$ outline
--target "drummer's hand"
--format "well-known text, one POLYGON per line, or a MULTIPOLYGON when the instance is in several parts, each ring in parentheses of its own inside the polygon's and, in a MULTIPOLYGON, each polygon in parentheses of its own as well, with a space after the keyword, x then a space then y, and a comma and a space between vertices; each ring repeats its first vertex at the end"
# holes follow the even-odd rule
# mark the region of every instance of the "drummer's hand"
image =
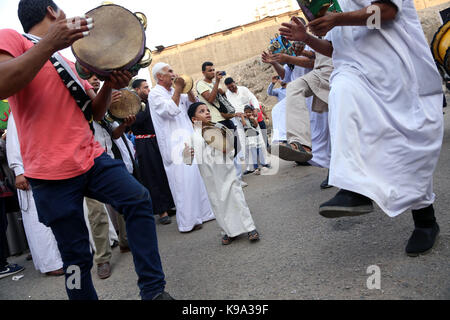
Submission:
POLYGON ((128 71, 113 71, 110 77, 104 82, 107 84, 113 89, 117 89, 118 90, 124 88, 128 86, 132 78, 132 74, 128 71))
POLYGON ((184 86, 185 88, 185 83, 184 79, 180 77, 176 79, 174 84, 177 89, 183 90, 184 86))
POLYGON ((111 104, 115 103, 120 102, 122 95, 121 91, 113 91, 112 93, 111 100, 111 104))
POLYGON ((50 27, 48 32, 42 40, 41 43, 48 45, 51 48, 52 52, 56 52, 66 48, 72 45, 76 41, 89 35, 89 30, 93 29, 94 23, 92 18, 87 19, 79 17, 72 18, 68 19, 63 19, 61 15, 50 27))
POLYGON ((129 116, 123 120, 123 125, 126 127, 131 127, 136 121, 136 117, 135 115, 131 115, 129 116))
POLYGON ((29 190, 29 184, 28 180, 23 176, 25 175, 20 175, 16 177, 16 180, 15 185, 17 189, 25 191, 29 190))

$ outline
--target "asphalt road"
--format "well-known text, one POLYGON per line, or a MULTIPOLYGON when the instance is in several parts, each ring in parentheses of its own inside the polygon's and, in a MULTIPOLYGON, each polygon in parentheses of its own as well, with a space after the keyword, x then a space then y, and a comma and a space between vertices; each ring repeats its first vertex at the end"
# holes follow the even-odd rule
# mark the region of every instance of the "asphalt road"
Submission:
MULTIPOLYGON (((361 217, 330 220, 321 217, 318 213, 318 205, 334 196, 336 189, 321 191, 319 185, 326 176, 327 170, 311 167, 297 167, 290 163, 282 162, 278 174, 246 177, 249 186, 245 190, 246 198, 261 236, 261 242, 252 244, 243 236, 227 247, 221 245, 220 231, 215 221, 205 224, 203 229, 189 234, 179 234, 175 223, 168 226, 157 225, 160 251, 167 280, 167 291, 177 299, 214 300, 230 299, 283 300, 322 299, 450 299, 450 194, 450 115, 445 115, 446 125, 445 138, 440 161, 435 175, 436 213, 441 229, 439 243, 430 254, 416 258, 407 257, 403 250, 413 229, 412 215, 409 211, 393 220, 378 209, 373 213, 361 217), (381 269, 381 289, 367 289, 368 267, 376 265, 381 269)), ((65 300, 64 278, 50 278, 37 272, 32 263, 26 261, 24 255, 9 260, 25 266, 24 277, 18 281, 12 281, 11 277, 0 280, 0 300, 65 300)), ((100 299, 111 300, 134 300, 140 298, 131 254, 122 254, 115 248, 112 261, 113 275, 108 280, 99 280, 93 268, 93 279, 100 299)))

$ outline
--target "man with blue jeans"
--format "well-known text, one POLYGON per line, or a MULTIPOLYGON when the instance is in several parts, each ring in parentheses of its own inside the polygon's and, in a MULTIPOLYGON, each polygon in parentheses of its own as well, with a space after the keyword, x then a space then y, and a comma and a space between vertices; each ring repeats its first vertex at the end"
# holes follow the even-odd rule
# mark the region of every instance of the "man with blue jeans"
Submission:
POLYGON ((73 19, 66 19, 64 12, 57 7, 52 0, 21 0, 19 4, 19 18, 27 35, 23 36, 13 30, 0 30, 0 99, 8 98, 15 117, 26 176, 32 187, 40 221, 51 228, 57 241, 66 273, 66 288, 69 298, 81 300, 97 299, 90 272, 93 258, 90 248, 88 232, 83 213, 83 197, 86 196, 111 205, 124 214, 130 248, 133 255, 142 300, 173 299, 164 291, 165 282, 159 254, 151 201, 148 191, 129 174, 123 162, 111 159, 96 141, 86 119, 101 120, 110 104, 112 89, 119 89, 126 86, 132 77, 129 72, 113 72, 96 96, 90 85, 75 75, 74 65, 57 53, 79 39, 89 36, 89 32, 93 27, 93 20, 80 17, 73 19), (92 99, 87 111, 81 107, 79 101, 87 99, 92 99), (65 84, 68 75, 73 80, 65 84))
POLYGON ((82 206, 84 196, 95 199, 101 202, 110 204, 119 212, 124 212, 130 249, 132 249, 136 272, 139 276, 138 284, 141 290, 142 299, 151 299, 164 290, 165 283, 159 255, 155 228, 155 224, 149 192, 129 174, 123 162, 111 159, 108 155, 104 154, 95 160, 94 166, 85 174, 72 179, 56 181, 29 179, 37 206, 39 209, 40 219, 52 228, 60 248, 71 248, 61 251, 65 269, 71 266, 79 267, 81 271, 81 290, 68 290, 69 298, 74 299, 98 299, 93 285, 90 271, 93 265, 90 250, 88 233, 83 214, 82 206))

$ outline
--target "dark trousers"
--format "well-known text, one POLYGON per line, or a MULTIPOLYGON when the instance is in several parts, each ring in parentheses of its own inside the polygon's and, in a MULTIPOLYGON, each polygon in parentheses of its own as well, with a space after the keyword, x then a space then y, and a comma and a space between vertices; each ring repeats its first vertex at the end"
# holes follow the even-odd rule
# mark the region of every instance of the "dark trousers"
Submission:
POLYGON ((5 198, 0 198, 0 270, 1 270, 8 264, 6 259, 7 257, 7 242, 6 233, 8 222, 7 224, 6 206, 6 202, 5 198))
POLYGON ((81 270, 81 288, 77 288, 74 278, 75 273, 71 274, 66 273, 66 289, 70 300, 84 300, 97 299, 90 272, 93 264, 93 256, 90 249, 89 236, 83 213, 83 200, 85 196, 111 205, 119 212, 123 213, 126 223, 129 245, 132 252, 142 299, 148 300, 165 290, 165 282, 158 247, 155 223, 149 191, 139 183, 127 170, 122 161, 112 159, 105 154, 95 159, 95 165, 87 173, 71 179, 55 181, 29 179, 32 188, 40 222, 51 228, 57 241, 64 265, 64 270, 81 270))

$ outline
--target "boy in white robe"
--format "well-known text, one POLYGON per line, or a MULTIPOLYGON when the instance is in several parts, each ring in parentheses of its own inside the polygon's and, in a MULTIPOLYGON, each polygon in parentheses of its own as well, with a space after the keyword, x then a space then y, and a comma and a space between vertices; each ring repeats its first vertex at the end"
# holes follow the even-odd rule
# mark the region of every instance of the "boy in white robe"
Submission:
POLYGON ((442 95, 441 81, 422 30, 413 1, 402 0, 382 1, 360 0, 356 1, 338 0, 344 13, 330 13, 309 23, 310 30, 318 36, 323 36, 330 31, 330 41, 318 39, 308 34, 304 26, 298 21, 293 25, 284 24, 281 33, 291 40, 303 41, 317 51, 327 56, 332 56, 335 69, 331 77, 331 89, 329 101, 332 148, 329 183, 341 189, 335 198, 321 205, 319 214, 328 218, 362 215, 373 211, 372 198, 388 216, 394 217, 411 208, 413 214, 415 229, 406 247, 406 253, 410 256, 417 256, 432 250, 440 230, 434 215, 433 203, 435 199, 432 178, 439 158, 443 136, 442 95))
POLYGON ((224 125, 211 123, 211 115, 207 106, 203 103, 193 103, 189 109, 189 116, 194 124, 201 123, 201 126, 196 127, 192 136, 190 146, 186 144, 183 154, 183 159, 186 164, 191 165, 195 159, 205 183, 206 189, 218 223, 222 229, 224 234, 222 241, 222 245, 228 245, 239 235, 246 233, 250 241, 255 241, 259 240, 259 235, 257 231, 249 209, 239 180, 235 173, 234 163, 233 159, 234 153, 234 145, 233 134, 224 125), (210 137, 206 137, 208 130, 213 130, 214 134, 210 137))

